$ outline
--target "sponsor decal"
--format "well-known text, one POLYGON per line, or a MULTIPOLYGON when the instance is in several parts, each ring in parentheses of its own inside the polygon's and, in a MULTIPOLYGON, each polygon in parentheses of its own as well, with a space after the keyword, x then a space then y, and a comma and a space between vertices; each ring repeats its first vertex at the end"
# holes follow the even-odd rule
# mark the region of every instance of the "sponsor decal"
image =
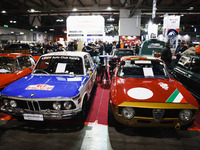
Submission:
POLYGON ((51 91, 54 87, 54 86, 43 84, 39 84, 37 85, 30 85, 25 89, 28 90, 44 90, 51 91))
POLYGON ((177 88, 170 96, 167 100, 166 102, 169 103, 187 103, 187 102, 183 96, 179 91, 177 88))
POLYGON ((133 88, 129 90, 128 90, 127 94, 131 97, 135 99, 141 100, 145 100, 151 98, 153 96, 153 92, 150 90, 146 88, 139 87, 137 88, 133 88))
POLYGON ((169 89, 168 84, 161 82, 158 83, 163 89, 168 90, 169 89))

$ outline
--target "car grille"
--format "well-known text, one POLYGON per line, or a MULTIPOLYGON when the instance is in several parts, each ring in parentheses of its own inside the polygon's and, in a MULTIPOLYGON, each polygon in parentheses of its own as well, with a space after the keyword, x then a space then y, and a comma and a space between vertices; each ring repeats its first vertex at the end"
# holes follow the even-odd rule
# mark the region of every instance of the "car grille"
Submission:
MULTIPOLYGON (((53 108, 53 103, 58 101, 41 101, 25 100, 15 100, 17 104, 17 106, 18 108, 27 109, 34 111, 47 110, 47 109, 51 110, 55 110, 53 108)), ((61 106, 61 110, 65 110, 64 109, 63 105, 65 101, 60 101, 62 108, 61 106)), ((74 103, 72 101, 72 105, 73 104, 71 109, 75 109, 76 107, 74 103)))
MULTIPOLYGON (((164 109, 164 113, 162 114, 155 114, 153 115, 153 110, 155 109, 143 108, 134 108, 135 112, 135 116, 140 117, 148 117, 152 118, 156 117, 154 115, 158 115, 157 117, 161 117, 162 115, 162 118, 179 118, 179 112, 183 109, 164 109)), ((121 113, 121 111, 123 107, 120 107, 119 110, 120 115, 121 113)), ((194 112, 193 113, 194 115, 194 112)))

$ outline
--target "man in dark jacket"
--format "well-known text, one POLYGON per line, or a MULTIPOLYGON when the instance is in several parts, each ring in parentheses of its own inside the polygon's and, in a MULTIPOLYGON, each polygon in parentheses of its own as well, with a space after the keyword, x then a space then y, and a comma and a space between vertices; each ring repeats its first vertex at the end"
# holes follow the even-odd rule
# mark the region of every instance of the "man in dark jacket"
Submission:
POLYGON ((172 54, 170 48, 170 42, 167 42, 165 47, 163 49, 161 53, 161 58, 165 63, 167 67, 167 69, 169 69, 171 64, 172 58, 172 54))

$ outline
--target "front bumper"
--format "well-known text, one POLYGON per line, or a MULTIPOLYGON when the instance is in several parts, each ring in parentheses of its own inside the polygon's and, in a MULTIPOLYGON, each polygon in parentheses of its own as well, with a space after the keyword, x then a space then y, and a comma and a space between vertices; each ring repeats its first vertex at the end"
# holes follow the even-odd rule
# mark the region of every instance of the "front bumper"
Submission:
MULTIPOLYGON (((82 110, 80 107, 80 109, 72 110, 53 110, 45 109, 47 110, 34 111, 27 109, 18 108, 6 107, 3 105, 0 110, 5 113, 10 115, 14 117, 24 117, 24 114, 33 115, 38 115, 42 116, 42 120, 40 120, 38 119, 38 121, 49 120, 59 120, 70 119, 78 115, 82 110)), ((37 119, 37 118, 33 119, 37 121, 37 119)))
MULTIPOLYGON (((168 106, 175 107, 172 109, 180 109, 180 105, 176 106, 175 104, 167 104, 163 105, 160 103, 156 103, 134 102, 125 102, 119 105, 119 107, 117 106, 115 106, 110 100, 110 103, 113 115, 116 120, 122 124, 132 127, 163 127, 172 128, 176 128, 189 125, 189 124, 193 123, 194 119, 196 114, 194 114, 192 118, 188 121, 182 121, 177 117, 166 117, 168 118, 163 117, 163 118, 159 120, 155 120, 151 115, 147 116, 137 115, 130 119, 125 119, 120 113, 115 110, 117 110, 121 107, 134 107, 143 109, 145 108, 150 109, 154 108, 161 109, 167 109, 171 108, 168 106)), ((189 105, 188 105, 184 108, 187 109, 192 108, 194 109, 194 113, 198 111, 197 107, 196 109, 189 105)))

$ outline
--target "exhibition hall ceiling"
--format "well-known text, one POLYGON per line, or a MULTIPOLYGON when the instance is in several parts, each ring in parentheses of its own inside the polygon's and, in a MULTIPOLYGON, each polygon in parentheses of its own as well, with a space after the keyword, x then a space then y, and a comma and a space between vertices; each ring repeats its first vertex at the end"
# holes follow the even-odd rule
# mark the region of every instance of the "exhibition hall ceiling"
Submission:
MULTIPOLYGON (((113 24, 114 25, 118 25, 119 19, 119 9, 125 9, 130 10, 129 18, 133 15, 136 10, 140 9, 142 14, 141 17, 142 22, 140 23, 143 25, 149 22, 152 16, 152 12, 153 0, 1 0, 0 5, 0 26, 8 25, 10 27, 14 27, 28 29, 33 28, 37 25, 37 30, 44 30, 54 28, 64 28, 66 25, 66 20, 68 16, 79 15, 100 15, 104 16, 106 26, 113 24)), ((194 26, 198 27, 200 23, 200 14, 199 10, 200 6, 200 0, 156 0, 156 16, 153 21, 156 23, 161 23, 162 25, 163 16, 165 13, 177 15, 181 15, 181 25, 186 27, 190 26, 194 26)))

